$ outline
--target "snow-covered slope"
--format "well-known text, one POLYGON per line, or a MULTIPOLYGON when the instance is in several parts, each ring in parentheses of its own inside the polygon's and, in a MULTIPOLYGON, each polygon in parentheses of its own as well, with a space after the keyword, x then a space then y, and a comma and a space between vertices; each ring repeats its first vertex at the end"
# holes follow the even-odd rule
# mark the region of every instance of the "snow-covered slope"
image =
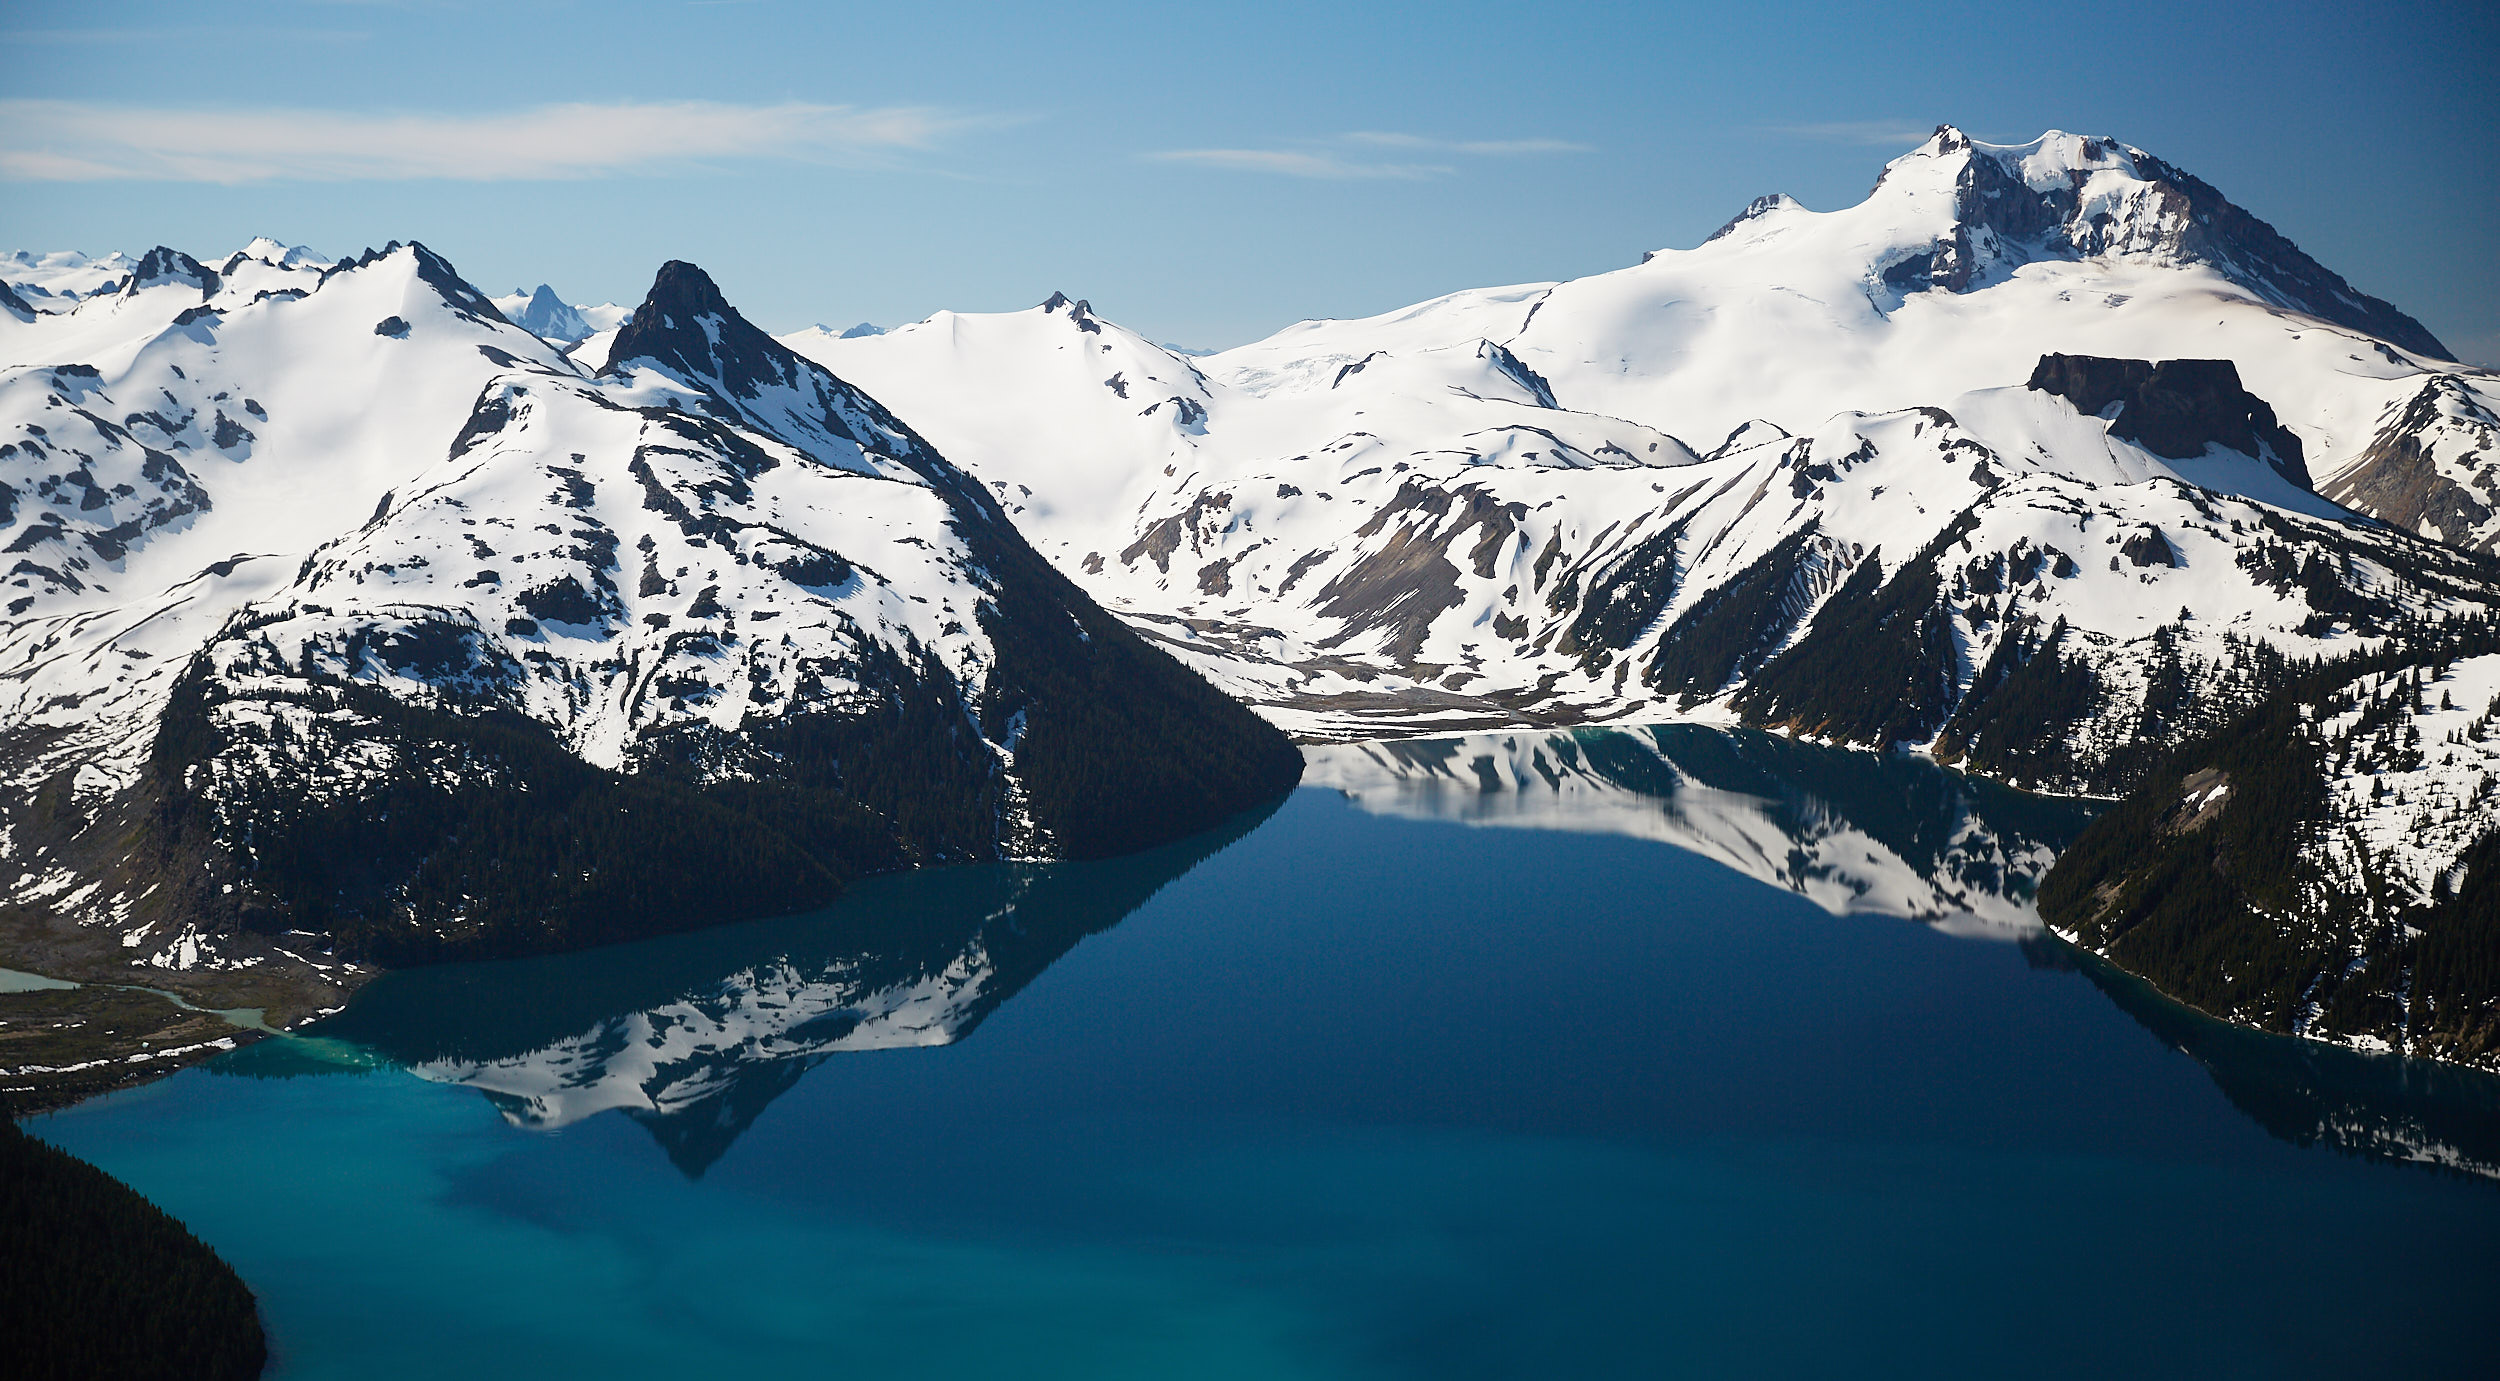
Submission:
MULTIPOLYGON (((1310 738, 1659 714, 1725 697, 1792 643, 1844 589, 1853 604, 1925 583, 1943 686, 1893 732, 1929 742, 2000 652, 2019 663, 2052 631, 2107 704, 2135 698, 2172 649, 2223 666, 2253 639, 2296 657, 2338 649, 2391 619, 2479 605, 2489 586, 2440 552, 2350 531, 2308 480, 2348 469, 2395 408, 2434 380, 2469 398, 2489 384, 2394 309, 2362 296, 2199 181, 2115 141, 2054 134, 2023 146, 1979 146, 1948 129, 1891 165, 1864 204, 1825 214, 1767 197, 1706 244, 1588 280, 1463 292, 1371 319, 1310 322, 1206 360, 1177 357, 1060 295, 1026 313, 939 316, 866 340, 803 332, 786 342, 864 385, 979 474, 1062 570, 1273 719, 1310 738), (2372 612, 2335 623, 2330 583, 2372 612), (2334 575, 2303 571, 2331 546, 2334 575)), ((2103 725, 2063 781, 2091 780, 2144 719, 2096 712, 2103 725)), ((1807 728, 1829 716, 1789 707, 1807 728)))
POLYGON ((0 258, 0 280, 24 305, 42 312, 68 311, 85 297, 119 285, 136 263, 118 251, 95 258, 75 251, 34 252, 19 250, 0 258))
POLYGON ((1575 281, 1465 292, 1376 318, 1307 322, 1201 362, 1208 374, 1263 393, 1326 387, 1331 367, 1379 352, 1406 353, 1482 337, 1499 341, 1546 379, 1563 407, 1631 418, 1702 442, 1759 416, 1800 431, 1841 410, 1887 412, 2021 380, 2041 354, 2232 359, 2255 394, 2279 402, 2287 422, 2326 469, 2367 442, 2385 406, 2449 352, 2407 316, 2358 292, 2202 183, 2142 152, 2107 139, 2052 132, 2026 145, 1977 145, 1949 127, 1888 166, 1865 202, 1817 213, 1785 197, 1764 197, 1698 248, 1656 251, 1640 265, 1575 281))
MULTIPOLYGON (((74 968, 128 961, 191 977, 283 969, 323 990, 340 972, 310 948, 397 960, 553 947, 806 903, 858 872, 947 857, 1107 853, 1213 823, 1289 783, 1299 764, 1282 740, 1104 615, 1030 551, 993 502, 878 404, 754 330, 691 265, 667 265, 597 372, 513 324, 428 250, 398 246, 325 269, 236 254, 216 269, 162 248, 71 312, 0 325, 0 461, 10 614, 0 633, 0 762, 14 798, 0 813, 1 921, 74 968)), ((295 990, 270 1003, 297 1012, 320 999, 295 990)))
POLYGON ((55 748, 30 764, 43 776, 74 760, 86 791, 130 786, 171 678, 237 607, 285 582, 313 545, 372 518, 385 495, 440 461, 485 383, 507 367, 565 368, 551 347, 509 327, 431 252, 411 245, 327 269, 230 258, 222 274, 168 248, 149 251, 119 291, 0 335, 0 523, 7 527, 6 624, 0 627, 0 722, 13 737, 56 737, 55 748))
POLYGON ((2050 925, 2209 1012, 2233 1021, 2375 1051, 2396 1051, 2500 1068, 2500 829, 2500 622, 2482 619, 2419 633, 2406 648, 2319 665, 2291 676, 2252 716, 2159 770, 2062 858, 2041 898, 2050 925))

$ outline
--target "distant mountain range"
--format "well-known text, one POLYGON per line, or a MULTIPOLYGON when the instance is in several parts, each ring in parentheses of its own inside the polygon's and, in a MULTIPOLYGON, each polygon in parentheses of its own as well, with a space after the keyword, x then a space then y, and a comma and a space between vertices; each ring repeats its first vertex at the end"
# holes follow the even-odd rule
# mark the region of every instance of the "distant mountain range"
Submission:
MULTIPOLYGON (((1468 290, 1365 320, 1315 321, 1203 358, 1155 345, 1062 293, 1029 310, 764 339, 681 264, 621 323, 538 291, 492 303, 414 246, 329 266, 266 241, 211 268, 167 248, 135 259, 16 255, 0 317, 0 481, 8 484, 7 762, 28 802, 8 823, 17 913, 167 966, 244 962, 235 936, 308 928, 371 960, 573 943, 563 925, 509 928, 608 892, 519 881, 484 849, 436 849, 508 807, 477 804, 510 779, 669 785, 766 819, 755 782, 847 803, 782 841, 843 866, 1137 843, 1108 808, 1079 820, 1031 771, 1046 706, 1087 721, 1061 742, 1105 745, 1113 723, 1152 725, 1117 769, 1066 749, 1067 791, 1117 795, 1162 752, 1157 801, 1218 779, 1167 823, 1202 823, 1290 777, 1258 734, 1159 669, 1138 696, 1109 667, 1166 668, 1127 629, 1307 742, 1687 717, 1931 755, 2032 790, 2128 798, 2078 843, 2042 893, 2052 926, 2211 1011, 2270 1028, 2487 1064, 2500 1057, 2500 563, 2500 374, 2461 365, 2418 321, 2355 288, 2203 181, 2117 140, 2066 134, 1988 146, 1943 126, 1845 210, 1761 197, 1701 245, 1578 281, 1468 290), (877 701, 917 758, 862 779, 856 726, 877 701), (369 848, 399 863, 352 875, 327 859, 369 848), (478 768, 480 725, 515 738, 478 768)), ((511 855, 560 878, 579 865, 553 823, 511 855)), ((727 862, 728 876, 786 874, 769 849, 727 862)))

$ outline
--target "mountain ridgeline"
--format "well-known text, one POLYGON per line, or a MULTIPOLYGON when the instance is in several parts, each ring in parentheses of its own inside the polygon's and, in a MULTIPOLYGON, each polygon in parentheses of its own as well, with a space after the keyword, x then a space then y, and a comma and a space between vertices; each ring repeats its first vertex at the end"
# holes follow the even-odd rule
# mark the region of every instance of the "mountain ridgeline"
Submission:
POLYGON ((0 642, 1 941, 76 973, 130 969, 298 1017, 360 982, 360 964, 544 951, 817 903, 861 874, 947 860, 1104 856, 1213 826, 1291 784, 1305 743, 1693 718, 1936 758, 2030 791, 2123 798, 2042 895, 2058 930, 2235 1021, 2491 1063, 2481 931, 2500 804, 2486 633, 2500 609, 2500 382, 2192 175, 2115 139, 2062 133, 1992 146, 1945 125, 1840 210, 1764 196, 1703 243, 1575 281, 1466 290, 1369 319, 1304 321, 1236 350, 1181 356, 1056 292, 1030 310, 767 338, 681 262, 622 320, 539 293, 489 301, 420 245, 330 263, 264 241, 211 266, 183 255, 11 257, 0 341, 0 523, 12 561, 0 642))
MULTIPOLYGON (((219 927, 327 931, 352 955, 391 964, 550 950, 821 904, 854 877, 898 867, 1005 856, 1104 857, 1204 829, 1291 787, 1299 761, 1283 737, 1103 613, 1031 550, 986 495, 883 409, 747 324, 695 266, 672 261, 615 339, 604 377, 659 376, 666 398, 599 405, 636 413, 632 451, 562 453, 573 474, 531 443, 496 450, 535 383, 489 386, 452 447, 457 456, 549 478, 547 493, 500 525, 505 532, 564 527, 552 562, 505 554, 507 578, 462 583, 474 599, 410 613, 405 606, 274 605, 228 627, 173 697, 150 769, 163 788, 170 843, 216 861, 205 871, 236 898, 219 927), (966 641, 960 657, 855 620, 833 598, 833 637, 792 654, 787 622, 819 609, 775 609, 773 594, 900 586, 906 574, 816 539, 750 490, 766 470, 827 464, 823 475, 881 489, 918 486, 920 536, 897 537, 946 553, 921 579, 952 613, 940 634, 966 641), (563 739, 563 715, 532 718, 530 691, 594 680, 627 623, 621 533, 635 529, 647 576, 637 593, 662 602, 697 558, 750 569, 743 584, 708 569, 692 598, 635 620, 644 636, 613 681, 672 710, 634 716, 618 763, 593 766, 563 739), (298 810, 288 800, 342 758, 381 764, 337 784, 349 800, 298 810), (732 694, 762 708, 728 726, 702 708, 732 694)), ((307 596, 362 581, 317 552, 307 596)), ((419 523, 430 505, 471 506, 436 488, 381 519, 419 523)))
MULTIPOLYGON (((231 304, 226 325, 302 311, 344 285, 385 275, 392 330, 368 334, 395 370, 462 381, 470 401, 438 419, 439 450, 338 529, 279 561, 240 556, 184 583, 193 610, 246 563, 260 574, 180 651, 172 674, 81 688, 124 706, 123 734, 82 742, 79 726, 16 725, 17 769, 39 785, 14 824, 101 905, 90 912, 19 905, 12 920, 61 969, 93 964, 102 939, 215 996, 292 968, 308 980, 272 1005, 299 1009, 372 967, 551 951, 822 905, 858 876, 931 863, 1016 857, 1097 858, 1207 830, 1290 789, 1301 761, 1285 737, 1110 617, 1030 548, 986 493, 875 401, 751 327, 692 264, 667 264, 594 375, 509 325, 439 259, 412 245, 333 267, 301 298, 231 304)), ((247 463, 271 469, 318 458, 271 437, 247 463)), ((213 469, 195 481, 197 510, 217 510, 231 476, 213 469)), ((20 531, 20 550, 72 540, 38 522, 20 531)), ((88 613, 114 590, 56 588, 88 613)), ((296 535, 262 524, 250 536, 262 549, 296 535)), ((200 541, 172 524, 135 542, 200 541)), ((145 606, 108 610, 107 621, 147 623, 145 606)), ((58 430, 25 429, 38 459, 58 430)))
MULTIPOLYGON (((2423 673, 2499 610, 2500 386, 2396 307, 2365 295, 2206 182, 2116 139, 2053 132, 2023 145, 1986 145, 1945 127, 1888 166, 1863 203, 1825 212, 1764 196, 1702 244, 1571 282, 1471 289, 1366 319, 1306 321, 1234 350, 1183 359, 1058 296, 1024 313, 943 314, 863 340, 803 331, 786 339, 894 405, 989 486, 1043 552, 1136 626, 1307 742, 1700 716, 1885 750, 1909 747, 2029 790, 2120 797, 2175 788, 2187 746, 2224 742, 2314 677, 2377 656, 2423 673)), ((2433 782, 2383 782, 2395 745, 2321 758, 2305 822, 2228 866, 2379 890, 2361 930, 2419 907, 2475 910, 2468 856, 2500 823, 2479 741, 2463 718, 2420 725, 2433 782)), ((2271 1015, 2184 980, 2191 958, 2163 986, 2257 1021, 2350 1042, 2490 1061, 2468 1018, 2480 979, 2442 992, 2437 1021, 2271 1015)), ((2060 911, 2059 928, 2144 973, 2153 936, 2124 908, 2102 923, 2060 911)), ((2284 943, 2283 970, 2314 976, 2328 951, 2255 895, 2231 894, 2284 943)), ((2412 960, 2387 958, 2366 979, 2404 992, 2412 960)), ((2500 688, 2437 688, 2480 714, 2500 688)))

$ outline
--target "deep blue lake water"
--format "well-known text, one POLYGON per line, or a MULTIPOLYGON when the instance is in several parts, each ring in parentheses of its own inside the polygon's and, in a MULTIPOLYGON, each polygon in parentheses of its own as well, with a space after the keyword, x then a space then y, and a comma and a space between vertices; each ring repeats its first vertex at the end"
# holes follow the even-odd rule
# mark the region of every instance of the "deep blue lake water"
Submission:
POLYGON ((731 1374, 878 1377, 2491 1376, 2500 1354, 2500 1080, 2233 1031, 2184 1013, 2024 926, 2028 888, 2084 812, 1972 784, 1934 767, 1694 730, 1499 736, 1328 752, 1274 813, 1148 856, 1099 864, 973 867, 870 882, 830 911, 550 959, 389 974, 323 1028, 28 1124, 140 1189, 221 1251, 259 1292, 283 1378, 731 1374))

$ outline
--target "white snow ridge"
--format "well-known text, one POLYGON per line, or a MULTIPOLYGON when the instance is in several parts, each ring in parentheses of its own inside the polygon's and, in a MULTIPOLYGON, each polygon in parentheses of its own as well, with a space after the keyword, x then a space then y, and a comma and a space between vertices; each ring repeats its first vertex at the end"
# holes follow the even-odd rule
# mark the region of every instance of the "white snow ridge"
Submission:
MULTIPOLYGON (((2460 961, 2500 896, 2500 798, 2483 751, 2500 710, 2500 382, 2186 172, 2115 139, 2063 133, 1989 146, 1947 127, 1888 165, 1865 201, 1828 212, 1766 195, 1701 244, 1580 280, 1470 289, 1362 320, 1314 320, 1206 357, 1157 345, 1060 292, 1028 310, 763 337, 690 266, 671 264, 638 309, 570 305, 548 285, 491 301, 418 245, 333 262, 263 239, 222 259, 20 252, 0 262, 0 778, 0 889, 123 962, 207 975, 326 954, 333 905, 367 958, 576 942, 508 928, 533 887, 586 897, 651 852, 562 853, 587 827, 444 859, 408 844, 404 876, 326 874, 319 907, 273 881, 323 869, 337 822, 513 819, 480 803, 563 789, 634 830, 724 803, 793 832, 728 871, 770 877, 841 845, 862 871, 948 858, 1107 853, 1142 842, 1122 813, 1167 816, 1217 764, 1272 757, 1242 705, 1325 752, 1313 773, 1382 809, 1422 808, 1438 769, 1375 740, 1452 734, 1539 824, 1628 819, 1622 796, 1556 756, 1568 726, 1695 720, 1930 756, 2029 790, 2125 800, 2041 884, 2048 924, 2209 1011, 2265 1028, 2486 1064, 2500 1058, 2500 993, 2460 961), (869 857, 848 814, 774 796, 804 777, 919 822, 869 857), (2173 971, 2162 935, 2227 913, 2233 961, 2173 971)), ((1955 868, 2037 877, 2048 857, 1979 821, 1937 859, 1903 860, 1823 817, 1791 872, 1782 809, 1699 782, 1637 823, 1828 905, 2022 931, 2032 909, 1964 901, 1955 868)), ((547 1074, 543 1050, 526 1071, 465 1070, 560 1120, 571 1098, 660 1097, 547 1074)), ((665 1054, 744 1029, 714 1008, 673 1013, 630 1042, 665 1054)))

